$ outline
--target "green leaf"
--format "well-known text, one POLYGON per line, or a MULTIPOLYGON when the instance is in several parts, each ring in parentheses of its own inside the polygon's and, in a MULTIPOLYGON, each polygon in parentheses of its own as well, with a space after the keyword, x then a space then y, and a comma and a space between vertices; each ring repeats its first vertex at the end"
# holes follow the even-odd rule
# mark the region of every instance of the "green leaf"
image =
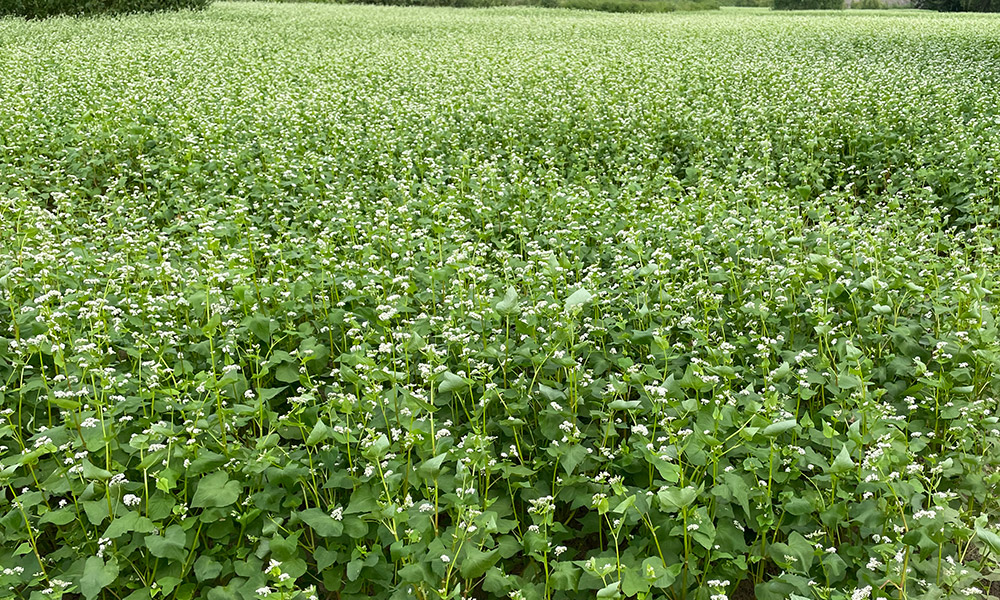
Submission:
MULTIPOLYGON (((300 551, 299 543, 299 539, 305 531, 298 527, 295 532, 287 536, 283 536, 278 533, 274 533, 269 540, 268 545, 272 558, 280 562, 292 561, 298 559, 300 551)), ((283 570, 287 572, 287 564, 283 570)))
POLYGON ((152 598, 150 594, 150 588, 144 587, 136 590, 127 596, 126 596, 124 600, 151 600, 152 598))
POLYGON ((444 453, 424 461, 423 461, 417 469, 418 474, 426 480, 432 480, 440 475, 443 463, 448 454, 444 453))
POLYGON ((500 551, 497 549, 485 552, 474 548, 469 548, 466 552, 459 567, 460 572, 463 578, 472 579, 480 577, 500 559, 500 551))
POLYGON ((919 529, 911 529, 905 533, 902 537, 901 541, 905 544, 912 546, 918 546, 921 541, 925 536, 923 532, 919 529))
POLYGON ((76 520, 77 516, 69 507, 53 510, 44 513, 39 520, 39 524, 53 524, 59 526, 65 525, 76 520))
POLYGON ((102 537, 110 539, 115 539, 126 533, 133 532, 148 533, 154 530, 154 525, 152 521, 135 511, 130 511, 114 519, 108 527, 102 537))
POLYGON ((743 478, 739 474, 735 473, 723 473, 722 478, 732 497, 744 510, 745 516, 749 518, 751 514, 749 504, 751 488, 743 478))
POLYGON ((187 553, 185 549, 186 542, 184 530, 180 525, 175 524, 168 527, 165 531, 163 535, 154 534, 145 536, 144 540, 148 549, 153 556, 178 561, 183 561, 187 558, 187 553))
POLYGON ((97 467, 91 463, 88 459, 84 458, 82 461, 82 474, 84 479, 93 480, 109 480, 112 476, 110 471, 97 467))
POLYGON ((622 580, 621 591, 627 597, 632 597, 648 593, 651 587, 651 581, 645 577, 641 570, 637 568, 629 568, 624 571, 622 580))
POLYGON ((823 555, 822 560, 824 570, 832 583, 841 581, 846 574, 848 565, 837 553, 828 553, 823 555))
POLYGON ((622 581, 616 581, 598 590, 596 598, 617 598, 621 597, 619 587, 622 581))
MULTIPOLYGON (((855 346, 850 341, 846 341, 844 348, 844 353, 847 360, 853 361, 857 361, 863 356, 863 352, 855 346)), ((880 305, 875 305, 876 308, 880 305)))
POLYGON ((574 565, 572 561, 557 561, 554 566, 551 574, 550 581, 553 588, 557 590, 573 591, 577 590, 582 570, 578 567, 574 565))
POLYGON ((284 383, 295 383, 299 382, 299 373, 297 365, 287 364, 280 364, 275 370, 275 379, 284 383))
POLYGON ((205 600, 243 600, 244 596, 237 594, 236 587, 238 587, 233 582, 225 586, 216 586, 209 589, 205 600))
POLYGON ((356 581, 363 567, 365 566, 362 560, 358 559, 354 559, 348 563, 346 570, 347 577, 349 581, 356 581))
POLYGON ((813 511, 813 507, 812 502, 806 498, 796 496, 789 499, 784 505, 784 509, 790 514, 794 516, 800 516, 808 514, 813 511))
POLYGON ((109 508, 107 500, 105 498, 89 501, 81 501, 89 522, 93 525, 101 525, 105 519, 109 517, 109 508))
POLYGON ((518 301, 518 294, 513 286, 508 286, 504 298, 498 302, 495 306, 496 311, 501 315, 506 316, 518 313, 519 312, 518 301))
POLYGON ((239 481, 229 480, 228 474, 224 471, 218 471, 204 477, 199 481, 197 489, 191 501, 191 506, 196 508, 223 507, 229 506, 237 502, 242 492, 242 486, 239 481))
POLYGON ((314 446, 324 441, 330 437, 331 429, 322 420, 318 420, 316 424, 306 439, 306 446, 314 446))
POLYGON ((498 568, 495 567, 487 570, 483 584, 483 590, 497 596, 507 596, 508 591, 514 587, 511 582, 511 578, 498 568))
POLYGON ((268 317, 261 315, 256 315, 248 320, 248 327, 253 334, 255 336, 261 341, 266 343, 270 341, 272 329, 272 320, 268 317))
POLYGON ((763 429, 762 434, 767 437, 775 437, 793 428, 797 425, 797 421, 794 419, 790 419, 774 423, 773 423, 763 429))
POLYGON ((287 389, 287 386, 279 386, 281 387, 269 388, 256 388, 261 400, 266 402, 271 400, 280 393, 287 389))
POLYGON ((627 512, 629 508, 635 505, 636 499, 636 495, 632 494, 617 504, 617 505, 612 511, 618 514, 623 514, 627 512))
POLYGON ((372 512, 378 507, 377 502, 370 488, 366 485, 355 490, 347 507, 344 512, 345 515, 358 514, 362 514, 372 512))
POLYGON ((582 306, 592 300, 593 296, 589 291, 584 288, 580 288, 568 297, 565 302, 565 308, 566 312, 571 312, 575 309, 582 306))
POLYGON ((351 538, 359 539, 362 538, 368 534, 369 528, 368 524, 360 518, 355 516, 345 516, 343 521, 345 534, 351 538))
POLYGON ((791 571, 805 575, 809 574, 815 555, 815 547, 798 532, 792 532, 789 536, 787 543, 774 543, 769 548, 769 554, 778 565, 791 571))
POLYGON ((314 557, 316 561, 316 569, 321 572, 337 562, 339 554, 335 551, 329 550, 321 546, 314 551, 314 557))
POLYGON ((410 338, 406 344, 406 349, 409 351, 416 351, 421 349, 426 346, 426 341, 417 331, 413 331, 410 338))
POLYGON ((662 559, 658 557, 651 557, 645 559, 642 564, 643 576, 650 575, 653 577, 652 585, 664 589, 670 587, 680 573, 683 565, 680 563, 673 564, 669 567, 664 568, 662 559))
POLYGON ((771 373, 772 380, 776 382, 782 380, 791 373, 792 369, 791 365, 788 362, 783 363, 776 369, 771 373))
POLYGON ((86 600, 91 600, 97 597, 101 590, 115 582, 118 576, 119 569, 117 561, 112 557, 107 563, 101 557, 93 556, 88 558, 85 564, 83 576, 80 580, 80 591, 86 600))
POLYGON ((539 392, 548 402, 557 402, 566 398, 566 394, 561 390, 549 387, 543 384, 539 384, 539 392))
MULTIPOLYGON (((218 469, 228 461, 224 455, 206 450, 203 448, 198 458, 191 462, 186 471, 186 476, 190 478, 195 475, 200 475, 214 471, 218 469)), ((171 476, 175 480, 181 475, 175 471, 176 475, 171 476)), ((164 477, 164 471, 161 471, 161 477, 164 477)))
POLYGON ((684 488, 672 487, 659 491, 657 495, 662 508, 670 512, 676 512, 690 505, 697 497, 699 490, 689 486, 684 488))
POLYGON ((608 404, 608 408, 615 410, 628 410, 633 409, 639 406, 641 402, 640 400, 632 400, 628 401, 620 399, 617 399, 612 401, 608 404))
POLYGON ((163 595, 169 595, 182 582, 179 578, 172 576, 162 576, 157 578, 157 582, 163 595))
POLYGON ((384 434, 379 435, 368 449, 369 453, 376 458, 380 459, 386 455, 390 446, 389 438, 384 434))
POLYGON ((343 524, 318 508, 310 508, 298 513, 299 518, 309 526, 319 537, 339 537, 343 532, 343 524))
POLYGON ((855 464, 851 457, 845 444, 841 449, 834 461, 828 470, 829 473, 838 474, 852 470, 855 466, 855 464))
POLYGON ((195 574, 199 582, 203 582, 207 580, 215 579, 222 571, 223 565, 209 556, 203 554, 195 561, 194 566, 195 574))
POLYGON ((206 336, 210 337, 214 335, 216 330, 221 323, 222 318, 220 314, 213 315, 202 329, 206 336))
POLYGON ((568 475, 572 475, 577 466, 587 457, 588 453, 586 447, 580 444, 574 444, 567 447, 564 453, 561 457, 561 463, 568 475))
POLYGON ((459 376, 449 371, 445 371, 442 375, 441 382, 439 386, 439 392, 443 393, 461 390, 470 387, 470 382, 466 379, 459 376))
POLYGON ((977 525, 975 528, 977 538, 987 546, 995 558, 1000 556, 1000 535, 997 534, 981 526, 977 525))

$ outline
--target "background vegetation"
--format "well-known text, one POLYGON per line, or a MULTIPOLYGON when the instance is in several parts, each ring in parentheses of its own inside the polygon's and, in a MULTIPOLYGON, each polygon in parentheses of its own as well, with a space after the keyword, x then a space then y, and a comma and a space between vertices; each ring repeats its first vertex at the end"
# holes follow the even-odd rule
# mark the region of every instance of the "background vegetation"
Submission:
POLYGON ((351 6, 218 3, 205 11, 79 20, 0 20, 0 488, 0 598, 69 599, 600 598, 982 598, 995 578, 1000 551, 997 310, 1000 136, 1000 64, 995 16, 849 13, 795 15, 749 10, 705 14, 619 15, 519 8, 472 11, 351 6))
POLYGON ((33 19, 37 19, 63 15, 79 16, 84 15, 135 13, 183 10, 200 10, 206 8, 212 0, 0 0, 0 16, 17 16, 33 19))
POLYGON ((915 7, 947 12, 1000 12, 1000 2, 993 0, 916 0, 915 7))
POLYGON ((323 0, 331 3, 352 4, 352 3, 403 6, 438 6, 471 7, 524 6, 533 6, 551 8, 563 8, 626 13, 663 13, 679 11, 717 10, 719 6, 718 0, 323 0))
POLYGON ((777 10, 817 10, 844 9, 844 0, 772 0, 772 7, 777 10))
POLYGON ((721 0, 720 5, 723 6, 751 7, 760 8, 770 7, 772 0, 721 0))

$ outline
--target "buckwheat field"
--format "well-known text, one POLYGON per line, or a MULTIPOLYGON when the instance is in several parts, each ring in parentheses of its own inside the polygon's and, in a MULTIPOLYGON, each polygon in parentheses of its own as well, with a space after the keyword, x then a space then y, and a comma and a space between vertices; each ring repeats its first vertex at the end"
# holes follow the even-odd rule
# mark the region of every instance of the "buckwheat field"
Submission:
POLYGON ((1000 201, 1000 17, 898 12, 784 14, 745 8, 684 15, 621 15, 526 8, 467 10, 222 2, 203 12, 46 21, 0 20, 0 483, 0 598, 88 600, 526 599, 629 598, 657 600, 984 598, 1000 575, 1000 432, 997 415, 1000 361, 996 308, 1000 201))

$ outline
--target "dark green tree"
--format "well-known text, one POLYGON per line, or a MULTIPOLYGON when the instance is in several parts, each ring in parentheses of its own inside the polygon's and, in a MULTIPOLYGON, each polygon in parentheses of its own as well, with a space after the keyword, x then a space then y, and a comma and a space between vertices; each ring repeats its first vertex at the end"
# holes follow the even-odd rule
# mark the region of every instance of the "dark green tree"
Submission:
POLYGON ((915 7, 919 8, 944 12, 1000 12, 1000 0, 916 0, 915 7))
POLYGON ((133 13, 206 8, 212 0, 0 0, 0 16, 14 15, 32 19, 39 19, 59 15, 71 15, 76 16, 87 15, 133 13))

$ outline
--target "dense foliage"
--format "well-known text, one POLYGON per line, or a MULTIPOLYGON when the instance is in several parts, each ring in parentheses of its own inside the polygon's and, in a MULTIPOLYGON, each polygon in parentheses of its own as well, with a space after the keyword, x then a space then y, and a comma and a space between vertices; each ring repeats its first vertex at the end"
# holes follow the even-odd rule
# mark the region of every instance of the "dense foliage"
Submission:
MULTIPOLYGON (((662 13, 678 11, 689 11, 712 10, 719 8, 718 0, 321 0, 335 3, 350 4, 371 4, 401 6, 434 6, 467 7, 532 6, 540 7, 591 10, 607 12, 636 13, 662 13)), ((296 2, 313 0, 278 0, 296 2)))
POLYGON ((771 7, 772 3, 772 0, 720 0, 720 6, 756 7, 758 8, 767 7, 771 7))
POLYGON ((203 12, 74 21, 0 20, 0 310, 0 598, 52 599, 531 598, 723 598, 755 589, 756 598, 980 597, 997 573, 1000 483, 997 406, 1000 351, 996 321, 1000 68, 996 19, 986 16, 722 14, 631 16, 523 9, 457 12, 375 7, 223 3, 203 12))
POLYGON ((45 18, 62 15, 78 16, 83 15, 114 14, 186 10, 200 10, 206 8, 212 0, 0 0, 0 16, 17 16, 33 19, 45 18))
POLYGON ((920 8, 940 11, 943 12, 1000 12, 1000 0, 915 0, 915 7, 920 8))
POLYGON ((773 0, 772 5, 775 10, 805 10, 828 9, 844 9, 844 0, 773 0))

